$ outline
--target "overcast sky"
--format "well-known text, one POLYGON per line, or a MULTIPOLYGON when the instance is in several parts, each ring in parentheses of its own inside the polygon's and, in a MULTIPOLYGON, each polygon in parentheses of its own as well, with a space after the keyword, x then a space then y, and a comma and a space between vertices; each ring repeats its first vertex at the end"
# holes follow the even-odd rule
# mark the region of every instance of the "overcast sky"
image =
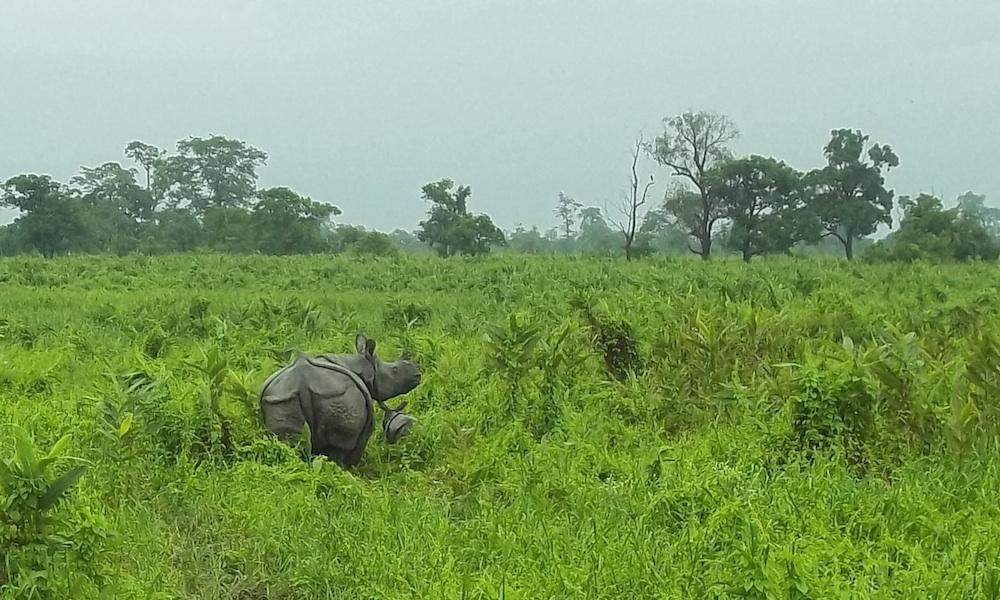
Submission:
MULTIPOLYGON (((1000 198, 1000 4, 994 0, 929 0, 808 2, 801 0, 682 2, 497 1, 339 2, 324 0, 270 1, 4 0, 0 3, 0 179, 22 172, 47 173, 65 182, 82 166, 120 159, 125 144, 135 138, 170 149, 185 136, 219 134, 243 139, 270 154, 259 184, 284 185, 344 210, 339 220, 381 229, 414 229, 427 209, 419 194, 422 184, 447 177, 472 186, 471 210, 488 212, 505 229, 520 223, 554 226, 552 208, 561 190, 590 206, 613 202, 625 187, 631 142, 640 130, 655 136, 664 117, 695 108, 722 112, 732 118, 743 132, 735 151, 776 156, 803 170, 818 166, 831 128, 856 127, 896 149, 902 164, 889 178, 898 195, 935 191, 950 201, 965 189, 987 194, 994 205, 1000 198)), ((667 173, 657 169, 657 196, 666 189, 667 173)))

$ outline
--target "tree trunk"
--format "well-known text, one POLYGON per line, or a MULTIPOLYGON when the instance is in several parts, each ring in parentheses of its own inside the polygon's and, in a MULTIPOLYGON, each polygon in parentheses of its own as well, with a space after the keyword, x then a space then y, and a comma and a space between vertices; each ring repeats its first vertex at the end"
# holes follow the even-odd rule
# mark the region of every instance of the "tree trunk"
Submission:
POLYGON ((710 232, 706 231, 703 231, 699 240, 701 248, 700 255, 702 260, 710 260, 712 241, 710 232))
POLYGON ((698 253, 703 260, 709 260, 711 252, 712 238, 711 231, 713 222, 710 218, 709 211, 710 210, 708 198, 704 190, 702 190, 702 213, 700 220, 698 235, 700 250, 698 253))
POLYGON ((850 261, 854 256, 854 249, 853 247, 854 237, 849 235, 846 238, 844 243, 846 259, 850 261))
POLYGON ((744 262, 750 264, 752 256, 752 250, 748 247, 744 247, 742 251, 742 257, 744 262))

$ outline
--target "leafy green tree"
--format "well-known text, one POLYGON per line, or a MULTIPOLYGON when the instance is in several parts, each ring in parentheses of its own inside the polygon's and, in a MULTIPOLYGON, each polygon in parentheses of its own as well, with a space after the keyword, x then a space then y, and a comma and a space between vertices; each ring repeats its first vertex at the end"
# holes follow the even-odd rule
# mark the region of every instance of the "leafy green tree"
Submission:
POLYGON ((649 251, 670 254, 688 254, 688 243, 689 235, 688 231, 667 208, 665 204, 657 208, 651 209, 645 214, 637 236, 640 244, 648 247, 649 251))
POLYGON ((92 205, 102 202, 112 207, 131 223, 138 224, 152 220, 154 208, 151 194, 136 183, 134 170, 123 168, 118 162, 108 162, 96 167, 81 167, 81 174, 71 179, 70 183, 80 191, 82 198, 92 205))
POLYGON ((424 243, 420 241, 414 233, 398 228, 390 232, 389 236, 394 245, 402 250, 407 252, 424 253, 428 252, 428 247, 424 243))
POLYGON ((21 253, 31 249, 24 239, 22 229, 18 223, 12 223, 11 224, 0 226, 0 256, 7 256, 21 253))
POLYGON ((749 263, 753 256, 768 253, 787 252, 801 239, 815 239, 820 234, 811 227, 814 222, 805 212, 800 189, 802 174, 781 161, 769 157, 753 156, 727 161, 716 166, 706 176, 710 194, 719 199, 721 212, 732 224, 727 240, 730 247, 741 252, 744 261, 749 263))
POLYGON ((986 196, 969 191, 959 196, 957 200, 957 207, 959 212, 982 225, 993 237, 1000 237, 1000 208, 992 207, 986 205, 986 196))
POLYGON ((71 179, 70 183, 79 195, 84 211, 84 218, 93 237, 93 247, 100 251, 126 252, 136 249, 143 229, 154 217, 152 194, 136 183, 134 170, 124 168, 116 162, 108 162, 96 167, 83 167, 80 174, 71 179))
POLYGON ((125 149, 125 156, 131 159, 140 165, 144 170, 146 174, 146 190, 151 191, 152 180, 151 175, 155 164, 163 155, 163 151, 155 146, 137 140, 129 143, 125 149))
MULTIPOLYGON (((177 142, 177 154, 156 159, 154 163, 153 182, 154 191, 166 199, 169 206, 188 206, 200 217, 211 207, 247 207, 256 195, 257 169, 267 161, 266 153, 242 141, 214 135, 207 138, 191 137, 177 142)), ((236 214, 223 211, 216 214, 236 214)))
POLYGON ((203 240, 206 246, 213 251, 242 253, 251 252, 256 249, 254 230, 253 214, 243 207, 222 205, 224 206, 209 206, 203 211, 201 219, 203 240))
POLYGON ((387 234, 379 231, 367 231, 347 250, 350 253, 361 255, 378 256, 396 256, 399 252, 398 248, 387 234))
POLYGON ((510 252, 514 253, 535 255, 548 253, 552 251, 552 242, 540 233, 537 226, 532 226, 531 230, 519 225, 510 233, 508 237, 507 247, 510 252))
POLYGON ((467 201, 472 192, 470 186, 459 186, 453 192, 454 182, 448 178, 424 185, 422 189, 422 197, 432 203, 428 213, 428 218, 420 222, 417 236, 419 240, 428 244, 442 257, 449 257, 457 254, 474 255, 489 253, 491 245, 503 246, 506 240, 502 232, 486 214, 473 215, 467 211, 467 201))
POLYGON ((994 260, 1000 256, 1000 240, 990 234, 983 224, 974 217, 963 213, 959 207, 945 209, 940 199, 929 194, 921 194, 915 200, 903 195, 900 199, 900 205, 904 211, 899 230, 873 246, 867 254, 867 258, 874 260, 898 260, 902 261, 921 260, 943 261, 950 260, 963 261, 971 259, 994 260))
POLYGON ((24 242, 30 247, 36 249, 47 258, 51 258, 57 253, 82 247, 88 239, 88 231, 85 225, 80 203, 69 187, 52 179, 49 175, 23 174, 8 179, 0 189, 0 205, 20 210, 22 214, 15 221, 24 242))
POLYGON ((203 241, 205 236, 202 224, 190 210, 174 207, 168 207, 162 210, 157 211, 153 226, 147 229, 149 233, 143 247, 148 251, 157 253, 170 252, 185 252, 194 250, 203 245, 203 241))
MULTIPOLYGON (((394 237, 378 231, 368 231, 363 226, 343 224, 336 227, 329 236, 329 247, 333 253, 344 253, 361 255, 390 256, 398 254, 399 248, 394 237)), ((418 247, 422 247, 417 241, 418 247)))
POLYGON ((825 236, 833 236, 842 243, 847 260, 853 259, 855 240, 874 233, 880 223, 892 225, 893 192, 885 187, 884 173, 899 165, 899 159, 889 145, 874 144, 865 150, 869 137, 858 130, 840 129, 831 131, 831 138, 824 150, 828 166, 811 171, 805 178, 808 200, 825 231, 825 236))
POLYGON ((739 136, 739 131, 728 117, 711 111, 687 112, 664 120, 664 131, 647 148, 647 152, 660 164, 670 168, 674 176, 680 177, 694 185, 698 196, 675 196, 680 200, 667 206, 689 230, 691 234, 699 243, 699 250, 689 249, 706 260, 710 258, 715 224, 723 217, 718 198, 712 196, 706 181, 706 173, 715 165, 731 158, 731 153, 727 146, 739 136))
POLYGON ((620 235, 609 227, 600 208, 594 207, 588 207, 580 210, 580 221, 578 241, 578 248, 582 253, 592 255, 611 255, 621 251, 620 235))
POLYGON ((578 211, 582 208, 582 204, 566 194, 559 192, 559 198, 554 212, 558 217, 561 223, 563 238, 568 240, 573 238, 573 227, 578 211))
POLYGON ((286 187, 273 187, 260 192, 252 214, 252 227, 257 249, 268 254, 291 254, 320 252, 326 248, 326 233, 330 218, 341 213, 339 208, 330 204, 314 201, 297 193, 286 187))

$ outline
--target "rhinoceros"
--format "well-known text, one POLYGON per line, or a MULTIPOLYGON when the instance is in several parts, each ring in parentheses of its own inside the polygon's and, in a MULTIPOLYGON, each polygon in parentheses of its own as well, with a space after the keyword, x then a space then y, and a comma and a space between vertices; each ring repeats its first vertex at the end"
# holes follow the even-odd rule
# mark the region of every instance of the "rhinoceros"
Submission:
POLYGON ((409 432, 413 419, 402 412, 407 403, 391 408, 385 404, 386 400, 408 393, 421 382, 421 370, 404 355, 394 362, 384 362, 375 354, 376 342, 361 333, 356 336, 356 353, 307 355, 300 353, 291 362, 268 377, 262 385, 259 395, 259 401, 265 427, 287 443, 301 435, 306 423, 310 428, 313 452, 322 454, 343 467, 351 467, 360 460, 374 427, 374 402, 384 410, 382 429, 388 443, 394 443, 409 432))

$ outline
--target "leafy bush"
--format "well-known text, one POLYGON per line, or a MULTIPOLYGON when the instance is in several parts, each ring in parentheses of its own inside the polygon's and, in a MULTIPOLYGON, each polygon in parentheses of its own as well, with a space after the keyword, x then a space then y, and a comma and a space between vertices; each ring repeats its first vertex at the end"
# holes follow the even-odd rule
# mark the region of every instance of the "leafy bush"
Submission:
POLYGON ((100 517, 84 512, 75 514, 59 511, 60 506, 86 470, 84 465, 75 466, 55 477, 51 475, 52 465, 64 455, 70 440, 68 435, 59 439, 46 455, 39 456, 33 441, 22 428, 14 428, 15 453, 0 462, 0 545, 4 551, 0 569, 0 591, 21 598, 74 597, 84 591, 92 592, 95 585, 103 584, 102 572, 107 568, 98 559, 96 551, 108 536, 108 530, 100 517))
POLYGON ((892 233, 887 239, 876 243, 866 251, 866 259, 873 261, 903 261, 908 262, 917 260, 940 261, 964 261, 972 259, 995 260, 1000 256, 1000 240, 975 216, 964 211, 962 205, 946 210, 938 198, 924 194, 913 200, 903 196, 900 203, 905 212, 898 231, 892 233))

